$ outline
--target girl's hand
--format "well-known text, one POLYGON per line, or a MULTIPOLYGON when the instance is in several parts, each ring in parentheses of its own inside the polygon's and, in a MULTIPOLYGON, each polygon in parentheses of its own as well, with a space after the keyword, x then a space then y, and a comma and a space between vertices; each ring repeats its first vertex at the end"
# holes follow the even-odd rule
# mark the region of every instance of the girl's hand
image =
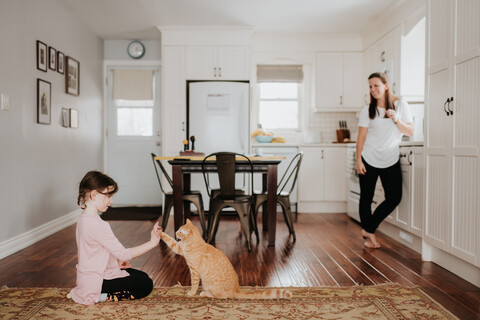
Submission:
POLYGON ((161 227, 159 227, 159 223, 157 222, 156 222, 151 232, 151 237, 150 241, 156 245, 158 245, 158 244, 160 240, 162 231, 163 231, 161 227))
POLYGON ((358 174, 364 175, 366 173, 366 169, 364 163, 362 161, 358 161, 357 159, 356 164, 356 170, 358 174))
POLYGON ((117 259, 120 269, 124 269, 131 268, 131 265, 129 261, 122 261, 117 259))

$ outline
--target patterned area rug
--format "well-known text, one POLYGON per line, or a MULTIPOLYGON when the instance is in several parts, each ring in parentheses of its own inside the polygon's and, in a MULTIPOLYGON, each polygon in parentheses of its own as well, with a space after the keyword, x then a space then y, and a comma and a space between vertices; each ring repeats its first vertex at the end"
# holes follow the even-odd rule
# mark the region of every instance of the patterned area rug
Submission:
MULTIPOLYGON (((293 319, 430 319, 458 319, 417 287, 404 287, 393 284, 375 286, 296 288, 290 288, 294 297, 290 300, 248 300, 242 299, 224 300, 185 296, 189 288, 180 286, 156 288, 147 298, 131 301, 97 303, 95 306, 82 306, 65 297, 70 289, 46 288, 11 288, 3 287, 0 291, 0 319, 211 319, 293 319)), ((261 288, 244 287, 248 290, 261 290, 261 288)))

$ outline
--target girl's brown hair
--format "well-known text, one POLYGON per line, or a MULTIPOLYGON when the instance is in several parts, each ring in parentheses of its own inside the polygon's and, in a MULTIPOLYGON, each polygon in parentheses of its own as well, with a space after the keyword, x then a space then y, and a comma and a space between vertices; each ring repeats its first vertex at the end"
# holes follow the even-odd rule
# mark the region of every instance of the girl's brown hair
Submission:
MULTIPOLYGON (((392 94, 390 90, 390 85, 389 87, 385 93, 385 109, 388 110, 390 109, 395 110, 394 102, 397 98, 392 94)), ((374 98, 370 92, 369 116, 370 119, 374 119, 379 113, 377 109, 377 99, 374 98)), ((379 78, 382 82, 384 85, 389 84, 389 82, 386 74, 381 72, 375 72, 377 73, 373 73, 368 77, 368 81, 369 80, 373 78, 379 78)))
POLYGON ((89 192, 95 190, 100 193, 105 194, 102 191, 109 187, 113 187, 113 189, 106 194, 111 195, 115 194, 118 190, 118 186, 116 182, 111 178, 103 173, 98 171, 89 171, 84 177, 81 181, 79 187, 79 192, 77 200, 77 204, 82 208, 86 208, 86 198, 89 192))

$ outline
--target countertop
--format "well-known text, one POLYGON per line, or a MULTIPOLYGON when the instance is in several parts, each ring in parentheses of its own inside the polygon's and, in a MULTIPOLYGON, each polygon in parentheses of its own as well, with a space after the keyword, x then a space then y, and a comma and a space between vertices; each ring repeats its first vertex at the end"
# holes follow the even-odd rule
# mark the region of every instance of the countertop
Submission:
MULTIPOLYGON (((355 146, 356 144, 355 142, 345 143, 306 143, 252 143, 251 146, 253 148, 272 148, 293 147, 340 147, 355 146)), ((403 141, 400 143, 400 147, 415 146, 423 147, 424 142, 418 142, 403 141)))

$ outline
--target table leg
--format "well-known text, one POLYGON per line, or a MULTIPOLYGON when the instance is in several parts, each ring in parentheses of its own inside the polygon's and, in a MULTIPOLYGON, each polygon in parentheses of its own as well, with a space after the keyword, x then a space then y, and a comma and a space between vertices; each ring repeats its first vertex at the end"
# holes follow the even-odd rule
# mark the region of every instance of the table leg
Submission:
POLYGON ((182 201, 183 195, 183 185, 182 170, 182 166, 178 165, 172 165, 172 175, 174 206, 174 232, 176 232, 183 224, 184 219, 183 214, 183 205, 182 201))
POLYGON ((268 165, 267 182, 267 187, 268 191, 267 198, 268 226, 268 246, 275 246, 276 228, 276 218, 277 196, 277 165, 268 165))
MULTIPOLYGON (((190 173, 184 173, 183 176, 183 192, 185 193, 189 193, 191 190, 191 182, 190 173)), ((184 219, 191 219, 191 206, 190 202, 186 202, 186 200, 183 204, 184 208, 184 219)), ((182 221, 182 226, 184 222, 185 224, 185 221, 182 221)))
MULTIPOLYGON (((269 230, 268 229, 268 209, 267 202, 264 202, 262 206, 262 227, 263 231, 269 230)), ((267 173, 263 173, 262 176, 262 194, 267 192, 267 184, 268 186, 267 179, 267 173)))

